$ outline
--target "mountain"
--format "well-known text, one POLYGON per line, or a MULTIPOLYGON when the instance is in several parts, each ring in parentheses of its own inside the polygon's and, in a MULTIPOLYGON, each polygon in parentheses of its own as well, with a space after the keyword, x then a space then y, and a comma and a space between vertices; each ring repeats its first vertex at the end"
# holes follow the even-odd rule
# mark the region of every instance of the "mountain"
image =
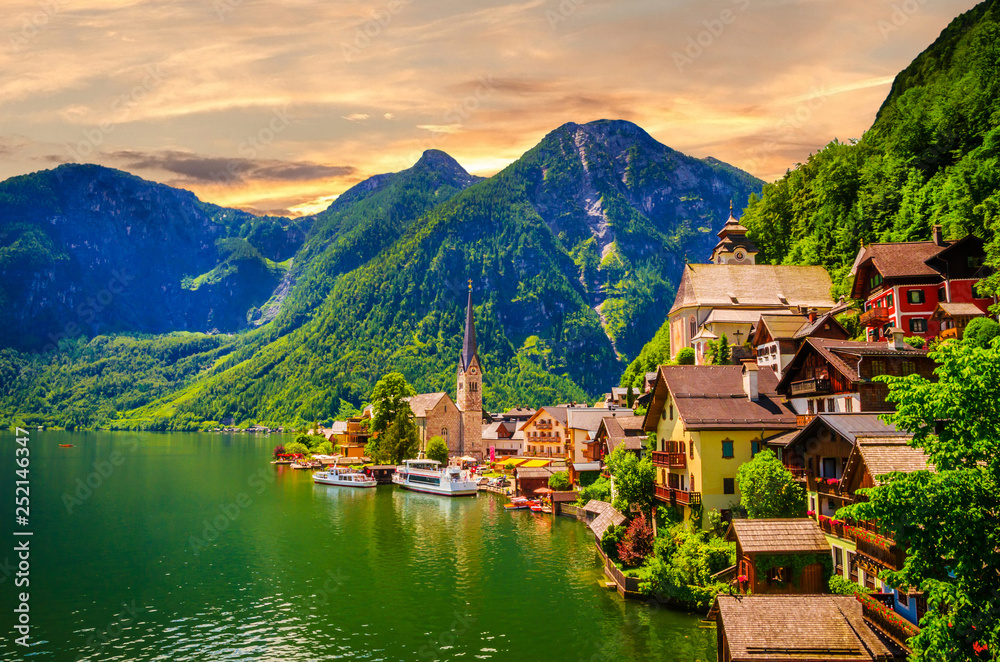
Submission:
POLYGON ((940 223, 948 240, 971 233, 992 241, 1000 209, 1000 114, 996 110, 1000 96, 1000 3, 990 0, 957 17, 931 46, 898 75, 873 124, 858 142, 844 143, 835 140, 775 183, 765 186, 761 197, 752 199, 742 220, 762 251, 758 257, 775 264, 820 264, 832 272, 836 294, 850 294, 850 268, 860 246, 871 242, 929 240, 932 226, 940 223))
MULTIPOLYGON (((615 383, 623 365, 661 325, 685 260, 704 260, 709 254, 732 200, 741 207, 761 182, 714 159, 693 159, 660 144, 633 123, 603 120, 585 125, 565 124, 496 176, 483 180, 470 176, 447 155, 431 150, 409 171, 374 177, 343 194, 329 209, 307 221, 308 230, 279 287, 255 320, 270 322, 229 340, 217 340, 199 351, 188 338, 132 342, 129 352, 156 356, 141 365, 153 385, 144 404, 127 413, 116 403, 111 420, 91 412, 80 420, 122 426, 172 427, 183 421, 250 420, 288 422, 329 418, 349 403, 361 405, 382 373, 401 370, 418 390, 452 390, 469 279, 473 282, 480 350, 485 365, 484 395, 487 407, 590 399, 615 383), (160 358, 167 351, 182 354, 184 367, 172 394, 163 382, 167 363, 160 358)), ((91 375, 90 365, 111 361, 106 348, 77 348, 80 375, 91 375)), ((108 397, 119 403, 138 403, 126 383, 120 390, 112 383, 108 397)), ((73 386, 65 397, 80 404, 89 387, 73 386)), ((31 369, 46 375, 53 369, 36 358, 31 369)))
POLYGON ((188 192, 145 181, 128 173, 92 165, 65 165, 58 168, 0 182, 0 303, 7 312, 5 323, 0 329, 0 346, 32 350, 54 345, 63 337, 121 332, 158 333, 177 330, 233 331, 247 326, 247 310, 268 300, 306 236, 309 222, 257 216, 204 203, 188 192))

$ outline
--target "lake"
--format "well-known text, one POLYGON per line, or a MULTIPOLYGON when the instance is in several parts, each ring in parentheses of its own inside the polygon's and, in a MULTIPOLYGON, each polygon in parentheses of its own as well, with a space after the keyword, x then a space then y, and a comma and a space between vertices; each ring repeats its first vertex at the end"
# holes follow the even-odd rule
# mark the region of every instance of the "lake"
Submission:
POLYGON ((599 585, 603 577, 590 532, 575 519, 504 511, 502 498, 489 494, 456 499, 406 492, 392 486, 363 490, 313 484, 310 473, 269 464, 271 450, 281 437, 205 434, 30 432, 30 519, 27 528, 14 522, 15 434, 5 430, 0 448, 0 486, 5 544, 0 553, 3 636, 0 659, 79 660, 476 660, 715 660, 715 631, 700 624, 701 614, 686 614, 623 599, 599 585), (14 588, 17 530, 30 530, 30 588, 14 588), (15 644, 15 594, 30 591, 30 649, 15 644))

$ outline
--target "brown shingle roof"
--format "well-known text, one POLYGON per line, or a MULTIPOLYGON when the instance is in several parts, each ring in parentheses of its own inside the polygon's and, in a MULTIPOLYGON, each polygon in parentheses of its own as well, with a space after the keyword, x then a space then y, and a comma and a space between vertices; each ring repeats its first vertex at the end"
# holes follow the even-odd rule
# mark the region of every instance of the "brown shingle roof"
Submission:
POLYGON ((786 339, 792 339, 798 330, 808 323, 808 318, 800 315, 781 315, 769 314, 760 316, 760 324, 765 327, 773 340, 786 339))
POLYGON ((757 401, 749 400, 743 388, 742 366, 661 366, 660 371, 687 430, 714 429, 726 429, 795 428, 796 416, 789 406, 780 402, 775 390, 777 379, 772 368, 766 367, 758 370, 758 385, 759 397, 757 401))
POLYGON ((737 540, 743 552, 749 554, 817 553, 830 552, 830 546, 817 523, 809 518, 794 518, 790 519, 734 519, 727 535, 728 540, 737 540))
POLYGON ((824 268, 816 266, 687 264, 684 270, 674 303, 669 313, 685 307, 698 306, 781 308, 787 309, 791 306, 805 306, 829 309, 835 305, 830 294, 831 280, 824 268))
POLYGON ((814 351, 829 362, 833 368, 853 382, 859 381, 860 377, 857 370, 859 357, 872 357, 876 356, 916 358, 927 357, 927 350, 917 350, 908 346, 899 350, 890 348, 887 342, 870 342, 811 337, 805 339, 777 386, 778 390, 785 391, 797 372, 798 367, 810 351, 814 351))
POLYGON ((547 467, 533 467, 519 468, 520 467, 514 469, 518 479, 527 478, 527 479, 538 478, 549 478, 554 472, 553 470, 547 467))
MULTIPOLYGON (((598 539, 601 539, 606 530, 612 525, 618 526, 625 522, 627 518, 609 504, 604 502, 596 502, 602 505, 596 518, 587 525, 592 531, 598 539)), ((586 510, 594 503, 594 499, 583 508, 586 510)), ((587 512, 595 512, 593 509, 587 512)))
MULTIPOLYGON (((966 316, 973 317, 984 316, 985 314, 978 306, 973 303, 956 303, 942 302, 936 307, 948 317, 961 317, 966 316)), ((933 317, 938 317, 938 310, 935 310, 933 317)))
POLYGON ((718 622, 725 634, 733 662, 761 660, 770 662, 783 661, 871 662, 902 657, 902 652, 892 644, 879 637, 864 621, 861 605, 853 596, 819 595, 718 595, 709 616, 718 622))
POLYGON ((875 267, 884 278, 894 278, 934 276, 940 275, 939 271, 925 262, 938 254, 945 248, 930 241, 921 242, 907 242, 872 244, 867 247, 865 253, 858 262, 859 266, 870 259, 875 267))
POLYGON ((443 392, 434 393, 418 394, 404 400, 408 402, 416 418, 425 418, 427 411, 432 410, 438 403, 447 394, 443 392))
POLYGON ((907 443, 911 438, 907 436, 891 437, 873 437, 869 438, 861 437, 857 438, 857 448, 863 458, 868 469, 873 478, 894 472, 909 472, 926 470, 934 467, 929 463, 927 454, 921 449, 913 447, 907 443))

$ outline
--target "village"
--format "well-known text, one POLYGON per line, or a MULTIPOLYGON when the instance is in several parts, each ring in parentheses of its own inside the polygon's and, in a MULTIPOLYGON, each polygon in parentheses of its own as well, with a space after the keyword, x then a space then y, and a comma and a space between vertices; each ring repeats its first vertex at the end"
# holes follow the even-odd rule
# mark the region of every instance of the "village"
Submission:
MULTIPOLYGON (((519 503, 537 499, 549 513, 580 519, 592 532, 610 587, 627 599, 653 597, 681 608, 700 609, 717 625, 718 659, 831 659, 876 660, 905 659, 929 602, 918 588, 890 584, 884 575, 901 569, 907 554, 877 522, 841 517, 840 508, 867 500, 863 492, 893 473, 935 470, 922 450, 911 445, 913 434, 883 421, 896 408, 879 376, 917 375, 934 380, 936 363, 929 355, 930 344, 962 339, 967 328, 989 324, 990 299, 977 297, 975 284, 984 277, 984 241, 973 236, 945 241, 936 226, 930 241, 863 246, 855 257, 851 295, 832 299, 830 275, 821 267, 756 264, 757 248, 731 211, 708 264, 687 264, 669 315, 671 362, 643 375, 641 386, 616 387, 593 406, 574 402, 488 414, 483 408, 483 370, 478 353, 471 287, 454 401, 446 392, 415 394, 406 399, 419 434, 420 451, 443 440, 452 464, 479 469, 481 489, 499 492, 519 503), (711 562, 681 579, 651 561, 671 545, 698 547, 711 562), (754 501, 751 479, 777 466, 788 489, 780 517, 754 501)), ((325 457, 341 466, 367 464, 373 407, 359 415, 310 432, 325 438, 336 453, 325 457)), ((372 468, 391 473, 392 465, 372 468)))

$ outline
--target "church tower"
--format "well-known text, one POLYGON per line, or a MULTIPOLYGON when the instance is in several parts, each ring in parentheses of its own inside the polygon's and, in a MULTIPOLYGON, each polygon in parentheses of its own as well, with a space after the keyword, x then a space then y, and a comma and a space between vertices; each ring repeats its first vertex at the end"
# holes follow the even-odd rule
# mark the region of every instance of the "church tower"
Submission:
POLYGON ((461 416, 459 444, 458 451, 460 455, 469 455, 479 459, 483 459, 482 436, 483 423, 482 414, 482 371, 477 346, 472 299, 472 282, 470 279, 464 340, 457 372, 457 391, 456 404, 461 416))
POLYGON ((711 260, 712 264, 730 264, 751 265, 755 264, 755 256, 759 252, 753 241, 747 237, 748 229, 740 224, 733 214, 733 207, 731 201, 729 218, 718 234, 720 240, 713 250, 711 260))

